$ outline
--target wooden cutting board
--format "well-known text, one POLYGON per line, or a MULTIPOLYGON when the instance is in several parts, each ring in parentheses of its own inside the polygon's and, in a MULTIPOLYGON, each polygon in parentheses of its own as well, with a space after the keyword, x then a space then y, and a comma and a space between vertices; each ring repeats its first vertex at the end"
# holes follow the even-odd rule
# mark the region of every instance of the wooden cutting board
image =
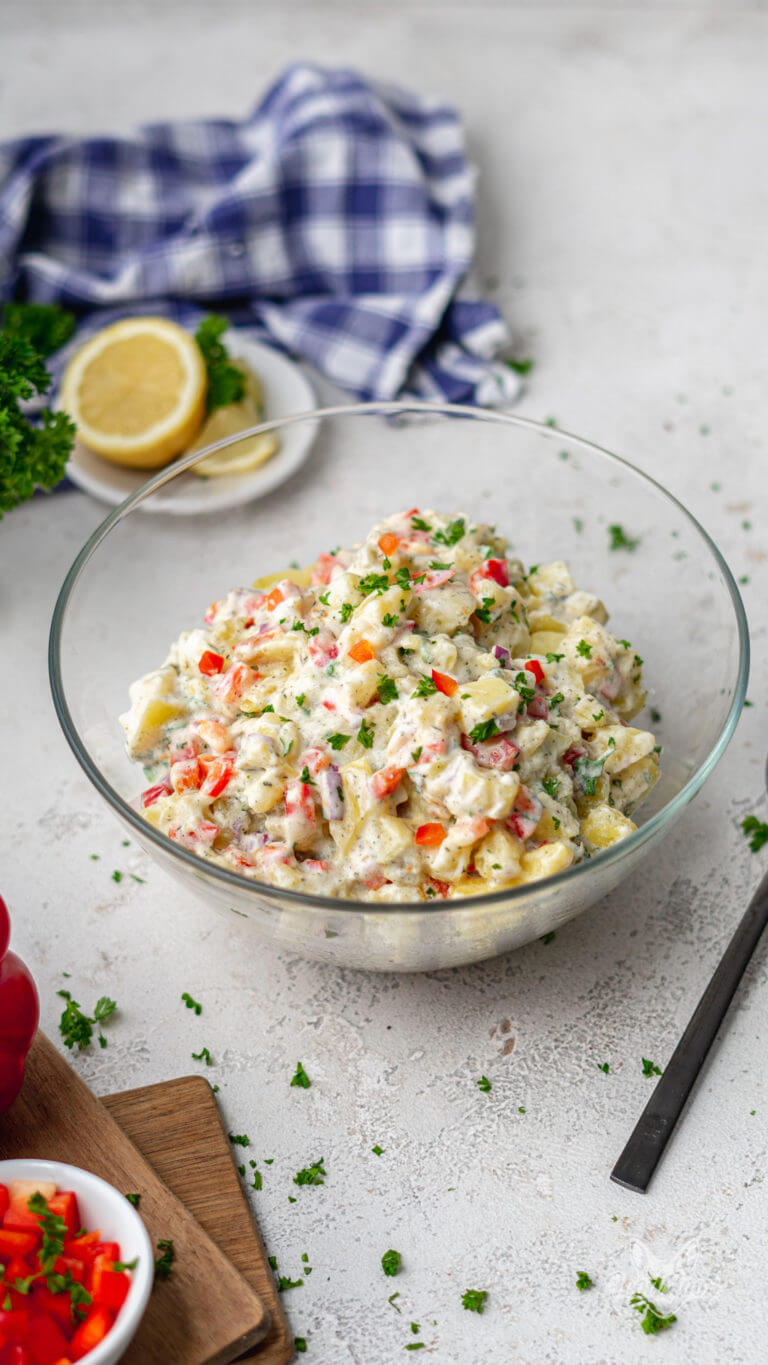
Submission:
POLYGON ((221 1125, 218 1109, 210 1086, 202 1076, 189 1076, 105 1097, 102 1102, 145 1158, 252 1286, 268 1308, 271 1321, 269 1331, 259 1345, 238 1358, 238 1365, 246 1361, 264 1365, 286 1365, 294 1354, 293 1337, 284 1314, 276 1286, 233 1159, 233 1149, 221 1125))
POLYGON ((141 1214, 153 1243, 161 1239, 173 1240, 176 1255, 172 1277, 156 1286, 136 1335, 122 1361, 128 1365, 226 1365, 264 1339, 271 1323, 263 1300, 165 1184, 112 1117, 45 1036, 38 1031, 26 1063, 25 1083, 20 1096, 0 1122, 0 1157, 31 1156, 69 1162, 90 1170, 125 1192, 141 1192, 141 1214))

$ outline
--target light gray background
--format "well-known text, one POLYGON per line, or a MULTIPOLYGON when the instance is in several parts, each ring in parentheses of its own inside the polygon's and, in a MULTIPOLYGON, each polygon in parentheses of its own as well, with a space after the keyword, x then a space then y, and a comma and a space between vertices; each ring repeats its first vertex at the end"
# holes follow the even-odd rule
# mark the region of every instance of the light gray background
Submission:
POLYGON ((228 1127, 249 1134, 265 1183, 253 1206, 282 1272, 297 1277, 306 1250, 314 1273, 285 1299, 295 1332, 309 1338, 308 1360, 329 1365, 376 1365, 401 1359, 415 1320, 436 1362, 604 1362, 760 1362, 766 1330, 766 958, 761 954, 685 1122, 647 1198, 620 1191, 607 1174, 649 1093, 640 1058, 667 1059, 766 861, 749 853, 737 822, 751 809, 765 817, 762 776, 766 734, 766 418, 768 16, 764 6, 608 3, 588 8, 485 4, 94 3, 1 5, 0 126, 3 137, 32 131, 121 129, 144 118, 244 112, 283 64, 298 57, 348 64, 454 99, 462 107, 481 175, 479 267, 537 365, 519 411, 545 417, 621 452, 667 483, 715 536, 744 587, 755 653, 747 709, 725 760, 651 865, 546 946, 537 943, 507 959, 425 978, 366 977, 275 955, 190 901, 132 846, 80 773, 55 725, 45 672, 46 629, 58 584, 102 510, 79 492, 39 501, 7 517, 0 528, 2 665, 2 889, 14 914, 14 942, 38 978, 44 1027, 55 1033, 62 979, 86 1008, 105 992, 120 1002, 107 1050, 74 1058, 79 1072, 101 1093, 190 1071, 190 1051, 209 1046, 228 1127), (651 1272, 667 1277, 679 1323, 657 1341, 646 1338, 627 1302, 651 1272), (329 1177, 323 1188, 295 1189, 291 1175, 322 1154, 329 1177), (470 1285, 490 1292, 483 1317, 462 1311, 459 1294, 470 1285), (402 1275, 386 1280, 378 1262, 389 1246, 403 1253, 402 1275), (298 1057, 314 1080, 309 1092, 287 1087, 298 1057), (198 1020, 179 1003, 185 989, 205 1004, 198 1020), (578 1268, 596 1279, 590 1294, 575 1291, 578 1268), (487 1096, 474 1086, 481 1072, 494 1082, 487 1096), (111 881, 113 868, 147 879, 111 881))

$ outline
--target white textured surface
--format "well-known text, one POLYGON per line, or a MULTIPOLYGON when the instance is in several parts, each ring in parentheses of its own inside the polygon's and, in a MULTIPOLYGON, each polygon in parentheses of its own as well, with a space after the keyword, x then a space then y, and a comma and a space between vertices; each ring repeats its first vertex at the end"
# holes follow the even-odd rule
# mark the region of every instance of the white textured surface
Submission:
POLYGON ((191 1051, 210 1047, 228 1126, 250 1134, 265 1186, 253 1199, 267 1242, 283 1273, 298 1277, 306 1250, 314 1273, 285 1297, 294 1330, 309 1339, 308 1359, 328 1365, 383 1365, 403 1357, 413 1319, 439 1362, 628 1362, 660 1353, 671 1362, 763 1361, 766 1328, 766 957, 760 954, 685 1121, 645 1199, 612 1186, 607 1174, 650 1091, 639 1059, 668 1057, 761 870, 737 828, 745 810, 766 814, 761 777, 766 735, 765 332, 768 298, 766 145, 768 14, 727 6, 601 4, 592 9, 488 5, 100 4, 3 5, 2 135, 46 128, 94 129, 175 114, 242 112, 280 65, 298 56, 362 64, 382 75, 453 96, 463 108, 481 173, 480 275, 498 280, 498 297, 537 365, 520 410, 604 442, 662 479, 702 520, 741 575, 754 639, 752 701, 720 770, 672 834, 661 858, 549 943, 463 971, 400 979, 341 972, 270 953, 191 902, 133 849, 80 773, 55 725, 45 674, 46 624, 65 569, 102 512, 79 492, 40 501, 7 517, 0 528, 0 624, 3 665, 2 772, 6 803, 1 886, 14 914, 14 944, 36 972, 46 1029, 55 1033, 62 978, 86 1008, 106 991, 120 1002, 107 1050, 75 1059, 98 1093, 188 1072, 191 1051), (647 1268, 668 1278, 679 1323, 658 1342, 644 1337, 627 1299, 648 1286, 647 1268), (324 1188, 295 1188, 291 1175, 322 1154, 329 1174, 324 1188), (463 1312, 458 1297, 467 1286, 490 1291, 483 1317, 463 1312), (378 1263, 389 1246, 403 1253, 402 1275, 386 1280, 378 1263), (287 1087, 298 1057, 314 1081, 309 1092, 287 1087), (180 1004, 184 989, 204 1003, 199 1020, 180 1004), (597 1287, 579 1295, 576 1270, 589 1270, 597 1287), (147 878, 113 883, 113 868, 147 878), (487 1096, 474 1086, 481 1072, 494 1082, 487 1096), (400 1317, 386 1301, 397 1289, 400 1317))

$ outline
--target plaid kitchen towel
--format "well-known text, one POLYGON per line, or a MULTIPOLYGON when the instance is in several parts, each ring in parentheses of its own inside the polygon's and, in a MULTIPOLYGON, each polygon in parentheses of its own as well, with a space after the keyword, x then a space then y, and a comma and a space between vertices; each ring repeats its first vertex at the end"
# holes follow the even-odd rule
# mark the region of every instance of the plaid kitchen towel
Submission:
POLYGON ((161 312, 183 321, 205 310, 225 311, 236 325, 254 327, 256 335, 312 363, 334 382, 364 399, 390 399, 402 393, 430 399, 489 404, 515 399, 520 381, 508 367, 494 360, 509 338, 498 309, 473 293, 468 278, 474 249, 475 173, 468 161, 458 112, 441 102, 367 80, 354 72, 301 64, 288 67, 245 121, 208 120, 152 124, 124 137, 36 136, 0 144, 0 301, 18 297, 68 306, 81 316, 80 335, 130 312, 161 312))

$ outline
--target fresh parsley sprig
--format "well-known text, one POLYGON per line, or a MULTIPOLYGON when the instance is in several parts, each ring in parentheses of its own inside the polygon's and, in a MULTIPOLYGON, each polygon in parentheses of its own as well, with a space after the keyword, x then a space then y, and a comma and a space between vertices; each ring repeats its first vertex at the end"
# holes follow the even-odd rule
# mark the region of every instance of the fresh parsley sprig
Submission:
POLYGON ((221 339, 229 326, 228 319, 219 315, 211 314, 201 321, 195 334, 195 339, 202 355, 207 374, 207 385, 206 406, 209 414, 221 407, 241 401, 245 392, 245 372, 230 361, 228 352, 221 339))

